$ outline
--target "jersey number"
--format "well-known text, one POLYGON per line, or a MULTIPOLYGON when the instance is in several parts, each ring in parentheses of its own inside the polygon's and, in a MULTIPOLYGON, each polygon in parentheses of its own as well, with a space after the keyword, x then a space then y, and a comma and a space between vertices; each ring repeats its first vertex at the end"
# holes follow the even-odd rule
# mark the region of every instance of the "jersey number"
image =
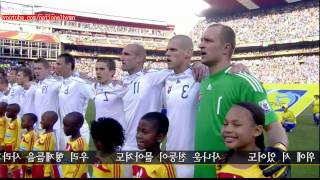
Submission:
POLYGON ((182 91, 181 98, 186 99, 188 97, 187 90, 189 89, 189 85, 185 85, 182 87, 182 91))
POLYGON ((138 94, 139 92, 139 88, 140 82, 134 82, 134 94, 138 94))
POLYGON ((69 86, 64 90, 64 94, 69 94, 69 86))
POLYGON ((107 92, 104 92, 105 97, 104 101, 108 101, 107 92))
POLYGON ((42 86, 42 92, 43 94, 47 93, 48 86, 44 85, 46 86, 42 86))
POLYGON ((220 106, 222 98, 222 96, 219 96, 217 104, 217 115, 219 115, 220 111, 220 106))

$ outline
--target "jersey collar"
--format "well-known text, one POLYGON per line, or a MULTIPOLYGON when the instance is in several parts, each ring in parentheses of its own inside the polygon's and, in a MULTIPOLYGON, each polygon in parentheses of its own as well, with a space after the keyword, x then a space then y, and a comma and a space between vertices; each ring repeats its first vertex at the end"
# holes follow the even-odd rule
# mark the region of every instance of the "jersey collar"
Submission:
POLYGON ((231 65, 228 66, 216 73, 212 74, 209 75, 209 78, 215 78, 228 73, 228 72, 231 68, 231 65))

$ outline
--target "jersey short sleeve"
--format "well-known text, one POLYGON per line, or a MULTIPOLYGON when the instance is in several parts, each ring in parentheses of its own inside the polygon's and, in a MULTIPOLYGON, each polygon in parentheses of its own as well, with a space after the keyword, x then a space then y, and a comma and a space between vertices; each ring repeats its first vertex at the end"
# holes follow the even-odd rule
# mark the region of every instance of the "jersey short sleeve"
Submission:
POLYGON ((258 105, 264 110, 265 114, 265 125, 268 125, 275 121, 277 121, 277 116, 270 104, 267 97, 267 94, 261 83, 254 77, 250 75, 243 73, 240 73, 236 74, 240 79, 239 83, 241 88, 238 88, 240 97, 239 96, 239 101, 242 102, 250 102, 258 105))

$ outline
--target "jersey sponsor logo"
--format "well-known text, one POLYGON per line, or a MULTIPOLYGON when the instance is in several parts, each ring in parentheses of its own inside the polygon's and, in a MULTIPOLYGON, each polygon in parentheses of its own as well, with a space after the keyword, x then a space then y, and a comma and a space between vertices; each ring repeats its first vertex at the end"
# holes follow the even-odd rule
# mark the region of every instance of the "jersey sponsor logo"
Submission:
POLYGON ((207 90, 211 91, 212 89, 212 85, 210 83, 207 87, 207 90))
POLYGON ((258 103, 261 108, 267 113, 272 111, 271 107, 265 98, 264 100, 263 100, 258 103))

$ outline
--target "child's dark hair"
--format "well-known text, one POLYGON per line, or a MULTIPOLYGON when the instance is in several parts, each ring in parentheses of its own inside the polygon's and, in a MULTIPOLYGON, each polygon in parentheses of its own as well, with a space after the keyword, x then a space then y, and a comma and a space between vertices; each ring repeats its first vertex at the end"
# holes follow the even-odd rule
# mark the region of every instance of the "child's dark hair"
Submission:
POLYGON ((79 125, 81 128, 84 122, 84 118, 82 114, 83 113, 75 112, 70 112, 72 113, 68 113, 64 118, 69 118, 73 120, 75 119, 79 125))
POLYGON ((6 109, 8 105, 8 103, 4 102, 0 102, 0 108, 2 108, 6 109))
POLYGON ((26 116, 32 120, 33 120, 33 124, 37 122, 37 116, 35 114, 31 113, 27 113, 22 116, 26 116))
MULTIPOLYGON (((238 103, 235 105, 240 106, 246 109, 251 113, 252 117, 255 122, 256 125, 260 125, 264 126, 265 122, 265 115, 263 109, 257 105, 250 103, 246 103, 247 102, 243 103, 238 103)), ((261 135, 256 138, 256 144, 259 149, 264 150, 265 146, 264 143, 264 139, 263 132, 261 135)))
POLYGON ((20 111, 21 110, 19 104, 15 103, 11 103, 13 104, 9 104, 7 107, 7 109, 10 105, 11 106, 15 109, 15 113, 18 114, 20 111))
MULTIPOLYGON (((264 126, 265 120, 265 115, 263 109, 257 105, 252 103, 243 102, 233 105, 235 106, 239 106, 249 111, 256 125, 260 125, 264 126)), ((223 164, 227 163, 229 158, 231 157, 234 152, 235 151, 231 150, 225 154, 218 162, 218 168, 221 168, 221 164, 223 164)), ((262 151, 265 149, 264 138, 263 132, 261 135, 256 138, 255 143, 258 148, 262 151)))
POLYGON ((105 152, 111 152, 116 150, 121 146, 123 145, 125 137, 124 136, 124 132, 123 128, 119 122, 112 118, 100 117, 102 118, 98 118, 98 120, 91 123, 91 127, 90 132, 93 139, 99 141, 103 144, 104 148, 103 146, 105 152))
POLYGON ((155 129, 158 135, 162 133, 166 135, 168 131, 169 125, 169 121, 167 117, 163 114, 159 112, 150 112, 146 114, 140 119, 144 119, 145 120, 153 123, 155 128, 157 129, 155 129))

